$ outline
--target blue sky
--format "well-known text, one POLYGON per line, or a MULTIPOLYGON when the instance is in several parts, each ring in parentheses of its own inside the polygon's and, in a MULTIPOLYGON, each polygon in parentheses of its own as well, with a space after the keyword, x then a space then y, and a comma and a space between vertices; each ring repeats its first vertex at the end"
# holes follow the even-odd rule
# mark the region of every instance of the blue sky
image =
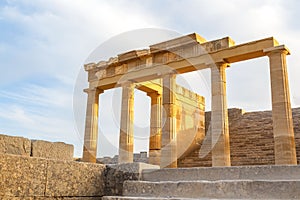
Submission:
MULTIPOLYGON (((237 44, 273 36, 282 44, 288 45, 292 55, 288 57, 288 68, 290 83, 292 107, 300 107, 299 79, 300 71, 299 65, 300 51, 300 1, 294 0, 246 0, 242 1, 238 0, 227 1, 219 0, 212 0, 208 1, 194 0, 139 1, 135 0, 128 1, 64 0, 0 0, 0 65, 1 69, 0 90, 0 133, 54 141, 62 141, 75 144, 75 155, 80 156, 82 148, 82 130, 74 120, 73 105, 73 92, 78 75, 83 76, 80 70, 92 51, 112 37, 134 29, 147 28, 156 28, 173 30, 181 34, 196 32, 208 40, 230 36, 237 44)), ((254 110, 271 110, 270 83, 269 79, 268 58, 262 58, 251 61, 234 64, 227 70, 228 88, 228 101, 229 107, 239 107, 249 111, 254 110)), ((109 107, 100 112, 102 122, 99 139, 99 156, 116 154, 117 150, 118 131, 115 125, 119 116, 111 117, 109 107)), ((145 106, 149 108, 149 99, 137 92, 138 102, 136 106, 137 123, 142 127, 147 127, 149 119, 148 114, 149 109, 142 111, 145 106)), ((147 150, 147 141, 142 141, 136 145, 135 151, 147 150)), ((109 102, 115 93, 105 93, 100 100, 109 102)), ((188 75, 192 80, 192 84, 197 85, 197 81, 192 79, 193 75, 188 75)), ((116 100, 116 108, 119 106, 116 100)))

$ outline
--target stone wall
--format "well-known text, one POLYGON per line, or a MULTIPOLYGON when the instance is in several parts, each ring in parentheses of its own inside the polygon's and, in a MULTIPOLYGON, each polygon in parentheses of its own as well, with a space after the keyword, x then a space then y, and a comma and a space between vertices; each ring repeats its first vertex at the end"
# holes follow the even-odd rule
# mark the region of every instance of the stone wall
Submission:
MULTIPOLYGON (((102 196, 113 195, 122 195, 123 182, 127 180, 140 180, 142 169, 157 169, 160 167, 143 163, 132 163, 116 165, 108 165, 80 162, 70 160, 73 156, 73 146, 59 142, 54 143, 45 141, 31 141, 25 138, 0 135, 0 199, 11 200, 82 200, 101 200, 102 196)), ((136 161, 147 160, 147 152, 142 152, 136 156, 136 161)))
MULTIPOLYGON (((229 109, 228 116, 229 114, 229 126, 230 138, 231 162, 232 166, 249 165, 274 165, 274 146, 272 122, 272 112, 270 111, 253 112, 245 113, 240 109, 229 109)), ((206 124, 206 137, 201 146, 201 151, 199 148, 184 158, 179 160, 178 167, 207 167, 211 166, 211 157, 210 146, 211 146, 209 126, 210 122, 210 112, 206 112, 205 116, 206 124)), ((299 165, 300 159, 300 108, 293 108, 293 118, 295 137, 297 156, 299 165)))
POLYGON ((74 148, 74 146, 72 145, 61 142, 51 142, 39 140, 30 140, 26 138, 4 135, 0 134, 0 154, 9 154, 35 157, 55 159, 62 160, 73 160, 74 148))
POLYGON ((0 154, 0 199, 75 199, 100 199, 104 194, 104 188, 105 180, 104 176, 105 172, 105 166, 100 164, 95 164, 78 162, 28 157, 16 155, 0 154))
POLYGON ((122 195, 124 181, 131 180, 141 180, 142 170, 147 169, 159 169, 159 166, 146 164, 147 163, 127 163, 116 165, 105 165, 81 162, 50 159, 32 157, 6 154, 0 154, 0 199, 27 200, 64 200, 101 200, 101 196, 116 195, 122 195))

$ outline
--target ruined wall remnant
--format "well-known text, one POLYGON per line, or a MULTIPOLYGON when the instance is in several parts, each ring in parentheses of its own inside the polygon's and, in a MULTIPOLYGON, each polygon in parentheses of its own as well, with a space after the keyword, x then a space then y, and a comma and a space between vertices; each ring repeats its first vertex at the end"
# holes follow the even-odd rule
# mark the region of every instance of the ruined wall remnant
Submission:
MULTIPOLYGON (((228 109, 229 121, 229 127, 231 162, 231 166, 252 165, 275 165, 274 148, 274 144, 272 116, 272 111, 264 111, 244 113, 241 109, 228 109)), ((184 158, 179 160, 178 165, 180 167, 207 167, 211 166, 211 153, 209 152, 211 143, 208 136, 202 144, 203 152, 207 153, 204 149, 208 149, 208 154, 204 157, 199 157, 200 148, 199 148, 184 158)), ((300 108, 292 108, 296 148, 298 164, 300 163, 300 108)), ((205 116, 206 118, 206 135, 209 136, 210 112, 206 112, 205 116)))
POLYGON ((32 141, 32 150, 31 155, 34 157, 38 157, 55 159, 64 160, 73 160, 73 158, 74 146, 72 145, 61 142, 51 142, 39 140, 34 140, 36 141, 32 141))
POLYGON ((14 137, 0 134, 0 154, 12 154, 26 156, 30 156, 31 154, 31 142, 29 139, 22 137, 14 137))
POLYGON ((32 140, 22 137, 11 136, 5 135, 0 134, 0 154, 9 154, 34 157, 54 159, 63 160, 73 160, 74 148, 74 146, 70 144, 67 144, 63 142, 52 142, 40 140, 32 140))
POLYGON ((56 199, 60 198, 62 199, 74 197, 78 199, 90 199, 90 197, 100 197, 104 195, 104 174, 105 166, 100 164, 85 163, 72 161, 67 161, 39 158, 19 156, 19 155, 0 154, 0 167, 1 171, 0 176, 0 199, 56 199))

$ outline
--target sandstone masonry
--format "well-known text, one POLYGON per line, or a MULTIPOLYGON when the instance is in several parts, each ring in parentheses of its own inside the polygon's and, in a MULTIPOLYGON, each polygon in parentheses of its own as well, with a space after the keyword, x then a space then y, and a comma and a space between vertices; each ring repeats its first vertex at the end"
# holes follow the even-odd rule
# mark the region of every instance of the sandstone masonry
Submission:
MULTIPOLYGON (((232 166, 251 165, 275 165, 274 148, 274 144, 272 116, 272 111, 262 111, 245 113, 243 110, 234 108, 228 110, 229 120, 229 135, 230 139, 231 161, 232 166)), ((206 141, 204 140, 199 148, 184 158, 179 160, 178 167, 207 167, 212 166, 210 148, 211 141, 206 141)), ((292 108, 296 148, 297 154, 297 162, 300 163, 300 108, 292 108)), ((210 125, 210 112, 206 112, 206 136, 210 133, 209 129, 210 125)))
POLYGON ((74 145, 68 144, 61 142, 52 142, 40 140, 30 140, 26 138, 4 135, 0 134, 0 154, 11 154, 16 155, 36 157, 53 159, 64 160, 73 160, 74 149, 74 145))
POLYGON ((31 142, 29 139, 22 137, 14 137, 0 134, 0 153, 20 155, 25 156, 30 156, 31 154, 31 142))

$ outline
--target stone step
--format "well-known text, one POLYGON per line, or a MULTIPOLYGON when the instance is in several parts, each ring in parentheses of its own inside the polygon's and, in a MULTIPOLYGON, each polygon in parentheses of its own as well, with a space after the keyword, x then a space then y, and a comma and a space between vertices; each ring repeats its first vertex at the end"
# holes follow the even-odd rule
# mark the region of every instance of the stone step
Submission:
MULTIPOLYGON (((193 198, 172 198, 156 197, 130 197, 126 196, 128 197, 122 196, 105 196, 101 198, 103 199, 101 200, 196 200, 193 198)), ((204 200, 206 198, 202 199, 204 200)), ((199 199, 198 197, 197 199, 199 199)))
POLYGON ((123 191, 123 196, 144 197, 156 197, 171 198, 193 198, 198 199, 204 198, 212 199, 210 198, 225 199, 231 198, 238 199, 300 199, 300 180, 279 180, 275 181, 269 180, 264 181, 242 180, 225 180, 223 181, 180 181, 175 182, 169 181, 159 182, 137 181, 128 181, 124 182, 123 191))
POLYGON ((274 166, 249 166, 227 167, 214 167, 204 168, 206 167, 194 168, 161 169, 157 170, 149 169, 143 170, 142 175, 142 180, 145 181, 155 181, 153 182, 162 181, 188 181, 207 180, 211 181, 222 180, 300 180, 300 165, 294 165, 278 166, 272 165, 274 166))

